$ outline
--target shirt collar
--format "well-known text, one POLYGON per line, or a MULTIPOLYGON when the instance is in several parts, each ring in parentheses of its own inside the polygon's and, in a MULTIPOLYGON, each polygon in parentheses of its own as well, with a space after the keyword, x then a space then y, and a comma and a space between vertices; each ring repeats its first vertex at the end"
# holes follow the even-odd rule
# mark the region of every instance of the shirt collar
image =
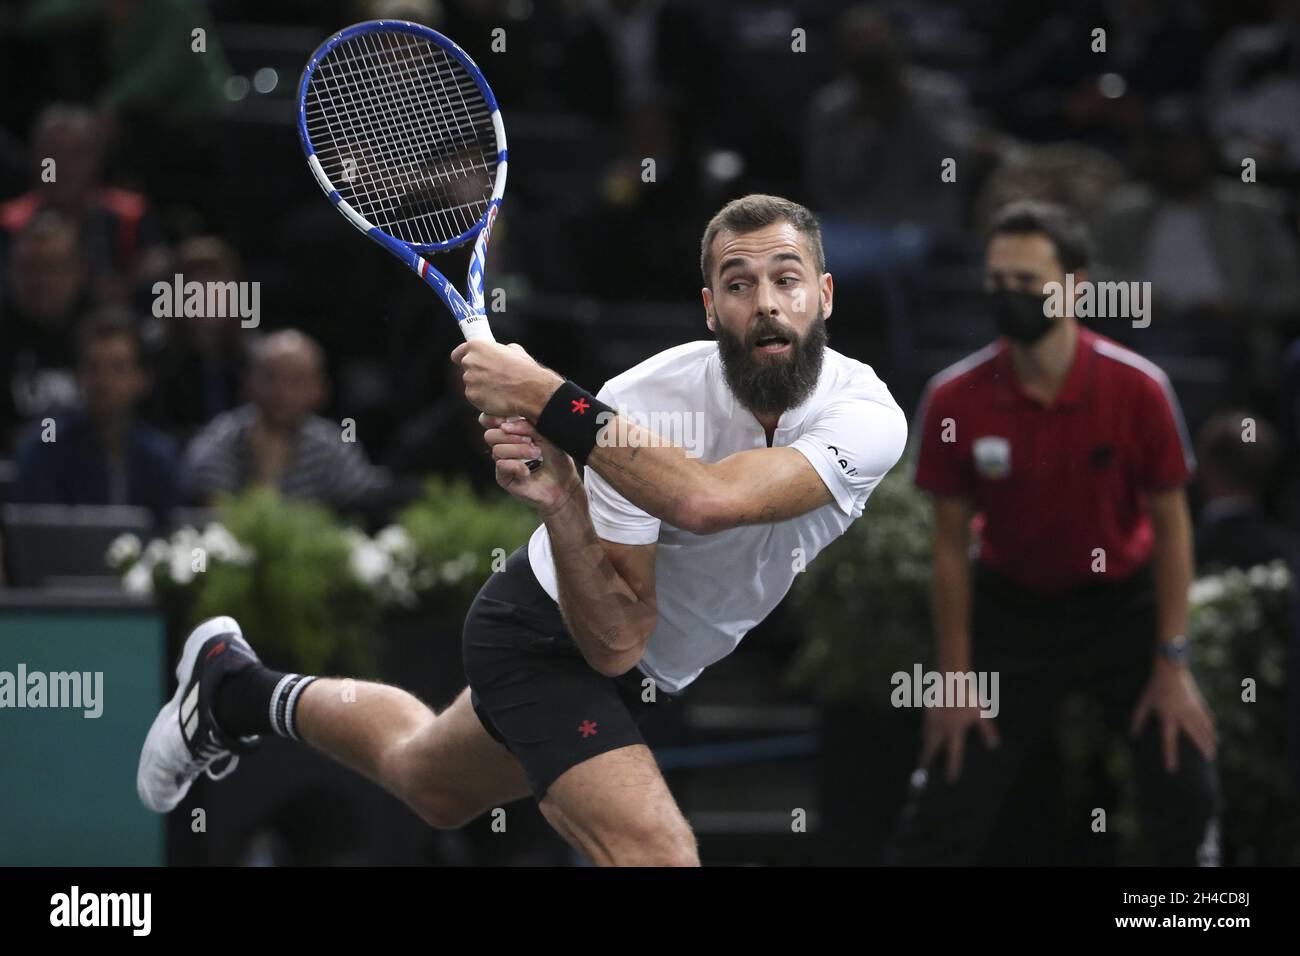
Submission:
MULTIPOLYGON (((1080 407, 1086 398, 1095 356, 1094 344, 1097 337, 1095 333, 1081 325, 1077 325, 1075 352, 1066 380, 1060 392, 1046 410, 1053 410, 1080 407)), ((995 359, 998 384, 997 404, 1006 407, 1019 403, 1031 404, 1044 409, 1041 404, 1027 396, 1020 387, 1012 361, 1011 347, 1004 337, 999 343, 999 350, 995 359)))

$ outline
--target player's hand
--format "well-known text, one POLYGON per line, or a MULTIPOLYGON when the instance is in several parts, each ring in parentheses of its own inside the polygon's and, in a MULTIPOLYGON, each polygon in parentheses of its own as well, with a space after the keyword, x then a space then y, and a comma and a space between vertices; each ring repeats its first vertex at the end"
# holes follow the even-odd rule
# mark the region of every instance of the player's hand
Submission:
POLYGON ((995 749, 1000 745, 1000 739, 992 717, 982 717, 980 706, 961 707, 939 707, 926 710, 920 766, 928 769, 932 760, 941 749, 947 749, 946 780, 952 784, 958 779, 963 765, 966 744, 972 725, 976 728, 988 748, 995 749))
POLYGON ((496 462, 496 476, 498 484, 513 496, 533 507, 544 519, 565 505, 574 492, 582 493, 582 481, 575 464, 569 456, 541 436, 531 424, 522 420, 507 420, 484 413, 479 416, 479 422, 486 429, 484 437, 496 462), (542 465, 535 471, 530 471, 526 461, 542 458, 542 465))
POLYGON ((540 365, 519 345, 477 340, 460 344, 451 354, 451 360, 461 367, 466 399, 484 413, 501 417, 529 415, 535 418, 553 393, 565 381, 558 374, 540 365))
POLYGON ((1149 717, 1154 714, 1160 722, 1166 770, 1172 773, 1178 769, 1178 734, 1183 731, 1208 760, 1213 760, 1217 741, 1215 723, 1190 671, 1184 666, 1161 660, 1157 662, 1151 677, 1135 709, 1130 732, 1136 737, 1149 717))

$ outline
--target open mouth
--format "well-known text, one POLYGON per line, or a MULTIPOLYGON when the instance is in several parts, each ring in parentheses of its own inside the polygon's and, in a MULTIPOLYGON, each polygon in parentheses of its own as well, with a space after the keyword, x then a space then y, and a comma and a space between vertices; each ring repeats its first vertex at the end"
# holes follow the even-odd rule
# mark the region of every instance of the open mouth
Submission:
POLYGON ((755 347, 759 350, 764 352, 775 353, 782 352, 790 348, 790 341, 786 337, 779 335, 763 336, 756 340, 755 347))

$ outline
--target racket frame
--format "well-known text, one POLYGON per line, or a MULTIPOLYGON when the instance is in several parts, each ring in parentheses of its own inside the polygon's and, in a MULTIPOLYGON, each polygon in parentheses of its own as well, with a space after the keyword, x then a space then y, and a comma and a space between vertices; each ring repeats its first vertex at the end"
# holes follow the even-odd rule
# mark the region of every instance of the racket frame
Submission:
POLYGON ((485 259, 492 228, 503 199, 508 167, 508 154, 504 127, 498 103, 482 72, 464 50, 453 41, 428 27, 402 20, 372 20, 352 25, 332 35, 315 50, 307 62, 299 82, 297 123, 299 139, 311 171, 322 191, 352 225, 403 262, 439 295, 455 318, 466 341, 483 339, 494 341, 486 316, 483 288, 485 259), (342 197, 325 172, 308 135, 306 125, 306 99, 310 81, 320 62, 337 46, 357 36, 392 32, 410 33, 435 45, 452 55, 467 71, 488 105, 498 151, 494 185, 487 207, 479 220, 458 236, 442 242, 426 244, 410 243, 396 238, 369 222, 342 197), (429 260, 427 256, 462 246, 472 239, 474 243, 469 262, 466 285, 468 301, 429 260))

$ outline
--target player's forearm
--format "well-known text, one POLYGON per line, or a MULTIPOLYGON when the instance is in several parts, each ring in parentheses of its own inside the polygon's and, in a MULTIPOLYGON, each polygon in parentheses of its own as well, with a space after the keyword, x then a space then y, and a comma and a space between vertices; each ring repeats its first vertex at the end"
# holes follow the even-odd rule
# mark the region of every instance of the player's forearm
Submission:
POLYGON ((934 552, 931 596, 940 670, 947 672, 963 672, 971 670, 970 632, 969 628, 971 601, 971 574, 970 563, 963 545, 956 542, 935 541, 934 552))
MULTIPOLYGON (((707 463, 688 455, 685 448, 673 444, 646 428, 612 413, 593 410, 592 429, 601 426, 586 462, 627 499, 650 514, 677 527, 700 533, 718 530, 727 497, 722 482, 707 463)), ((538 423, 543 411, 564 381, 551 371, 538 366, 515 391, 518 412, 531 422, 538 423)))
POLYGON ((636 664, 654 627, 656 610, 642 602, 620 574, 606 553, 591 523, 586 495, 580 488, 563 506, 545 517, 556 568, 561 610, 573 638, 589 664, 601 673, 613 676, 624 673, 636 664))
POLYGON ((1194 576, 1190 522, 1184 510, 1156 523, 1153 559, 1158 621, 1157 642, 1164 643, 1186 633, 1188 610, 1188 593, 1194 576))
POLYGON ((689 456, 684 448, 665 443, 646 428, 619 420, 609 425, 605 434, 628 434, 627 445, 612 442, 598 443, 586 462, 625 498, 646 512, 676 527, 697 533, 708 533, 722 528, 713 526, 724 510, 722 492, 709 464, 689 456))

